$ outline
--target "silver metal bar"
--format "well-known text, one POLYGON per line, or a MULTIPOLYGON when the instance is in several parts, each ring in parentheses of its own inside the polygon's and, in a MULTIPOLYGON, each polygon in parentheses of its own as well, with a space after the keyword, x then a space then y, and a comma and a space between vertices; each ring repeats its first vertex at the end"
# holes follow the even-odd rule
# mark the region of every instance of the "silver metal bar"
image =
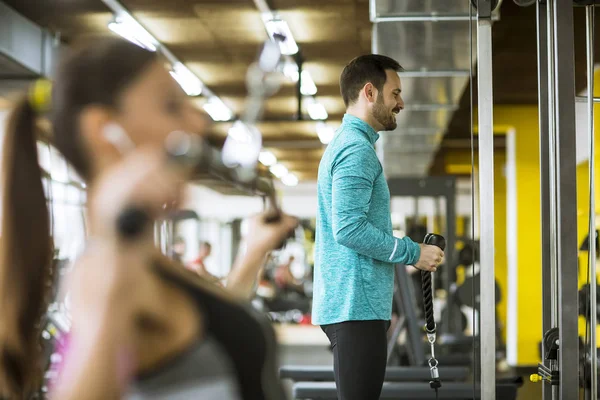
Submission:
POLYGON ((379 44, 378 37, 378 26, 377 24, 373 24, 372 29, 372 38, 371 45, 372 49, 371 49, 374 54, 378 54, 379 49, 378 48, 378 42, 379 44))
MULTIPOLYGON (((577 96, 576 98, 576 102, 583 103, 585 102, 586 103, 589 101, 588 96, 577 96)), ((593 98, 593 102, 596 103, 600 103, 600 98, 594 97, 593 98)), ((587 6, 585 7, 589 7, 591 6, 587 6)))
POLYGON ((494 148, 493 125, 493 85, 492 62, 492 21, 486 14, 485 5, 486 1, 479 1, 477 26, 478 94, 478 116, 479 136, 478 134, 480 217, 480 265, 486 266, 480 270, 480 305, 481 395, 483 400, 495 400, 496 372, 495 292, 494 237, 494 148))
POLYGON ((578 277, 573 271, 573 266, 577 264, 577 224, 573 223, 577 220, 576 163, 575 112, 575 92, 573 2, 569 0, 557 0, 552 15, 554 22, 554 57, 556 65, 555 82, 555 95, 557 175, 557 220, 559 315, 558 321, 560 349, 559 353, 560 379, 559 395, 560 400, 570 400, 579 398, 579 377, 577 372, 579 367, 578 317, 578 277))
POLYGON ((554 45, 554 23, 553 18, 554 0, 549 0, 547 4, 547 13, 548 75, 548 131, 549 177, 550 189, 549 187, 550 203, 550 228, 549 235, 550 239, 551 291, 551 327, 558 327, 558 295, 557 284, 558 280, 557 273, 558 269, 557 264, 558 260, 557 245, 557 228, 556 169, 556 141, 555 100, 556 96, 555 89, 555 68, 554 45))
MULTIPOLYGON (((414 14, 407 15, 387 16, 371 17, 371 22, 374 23, 399 22, 430 22, 453 21, 469 21, 469 14, 444 15, 440 15, 431 13, 433 14, 413 15, 414 14)), ((499 19, 498 13, 492 16, 492 21, 498 21, 499 19)))
MULTIPOLYGON (((551 289, 551 260, 550 237, 549 233, 551 228, 550 221, 551 217, 550 208, 549 144, 548 97, 548 56, 547 7, 546 3, 537 1, 537 25, 538 75, 539 142, 540 164, 541 236, 542 271, 542 309, 543 319, 542 334, 546 332, 552 328, 552 302, 553 293, 551 289)), ((542 400, 552 400, 551 386, 543 384, 542 389, 542 400)), ((542 345, 542 360, 546 360, 544 349, 542 345)))
POLYGON ((590 337, 591 367, 591 393, 592 399, 597 399, 598 372, 597 361, 596 328, 597 324, 596 271, 596 229, 595 222, 596 218, 595 207, 595 149, 594 126, 594 12, 594 6, 586 6, 586 29, 587 61, 588 111, 589 157, 589 188, 590 192, 589 205, 589 244, 590 282, 590 337))
POLYGON ((369 10, 370 22, 374 23, 377 16, 376 5, 376 0, 369 0, 369 10))
MULTIPOLYGON (((549 191, 550 219, 549 230, 550 252, 550 325, 553 328, 558 326, 558 283, 557 216, 557 195, 556 166, 557 162, 556 157, 556 127, 555 114, 556 116, 555 101, 556 96, 555 89, 555 68, 554 45, 554 21, 553 17, 554 9, 554 0, 548 0, 547 5, 547 60, 548 72, 547 76, 548 94, 548 152, 549 168, 548 172, 549 180, 549 191)), ((548 390, 552 399, 558 400, 559 396, 559 386, 553 384, 548 390)), ((551 360, 548 367, 553 371, 558 370, 558 361, 551 360)))

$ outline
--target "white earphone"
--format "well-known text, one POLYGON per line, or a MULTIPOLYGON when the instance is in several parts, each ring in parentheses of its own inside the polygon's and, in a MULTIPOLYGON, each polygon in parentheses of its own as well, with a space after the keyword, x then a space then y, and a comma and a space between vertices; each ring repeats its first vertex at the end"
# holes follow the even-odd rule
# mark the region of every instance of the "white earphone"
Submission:
POLYGON ((116 147, 118 151, 122 154, 126 154, 134 149, 135 145, 123 127, 117 123, 111 122, 103 127, 102 133, 105 139, 116 147))

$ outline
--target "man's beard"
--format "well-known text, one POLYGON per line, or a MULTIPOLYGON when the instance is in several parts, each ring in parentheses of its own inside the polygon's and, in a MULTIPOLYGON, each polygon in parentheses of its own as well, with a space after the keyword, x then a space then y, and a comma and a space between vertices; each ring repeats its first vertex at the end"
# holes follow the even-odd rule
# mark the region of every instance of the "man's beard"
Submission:
POLYGON ((383 126, 383 131, 391 131, 397 128, 396 114, 393 111, 389 110, 385 105, 382 99, 381 95, 379 95, 377 100, 373 107, 373 116, 375 120, 383 126))

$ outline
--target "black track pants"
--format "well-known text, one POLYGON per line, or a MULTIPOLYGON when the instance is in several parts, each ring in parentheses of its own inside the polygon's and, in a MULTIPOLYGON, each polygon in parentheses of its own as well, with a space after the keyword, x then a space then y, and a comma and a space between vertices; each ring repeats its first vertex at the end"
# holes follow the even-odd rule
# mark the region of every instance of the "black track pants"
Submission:
POLYGON ((368 321, 351 321, 321 326, 331 343, 334 359, 334 372, 337 390, 338 400, 378 400, 380 396, 385 374, 387 359, 387 331, 390 325, 390 321, 378 320, 368 321))

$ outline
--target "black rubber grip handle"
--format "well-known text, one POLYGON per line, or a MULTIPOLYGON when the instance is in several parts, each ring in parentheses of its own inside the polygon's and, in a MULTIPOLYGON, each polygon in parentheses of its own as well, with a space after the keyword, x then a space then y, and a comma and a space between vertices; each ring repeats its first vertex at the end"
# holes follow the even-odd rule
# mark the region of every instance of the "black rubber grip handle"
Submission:
POLYGON ((117 228, 120 235, 126 239, 131 239, 135 238, 141 234, 151 222, 151 219, 148 213, 143 209, 135 207, 129 207, 122 211, 117 220, 117 228))
MULTIPOLYGON (((422 283, 422 288, 424 300, 424 309, 426 324, 426 331, 430 333, 435 333, 435 322, 433 312, 433 304, 432 281, 431 272, 427 271, 421 271, 422 283)), ((446 242, 444 237, 436 234, 428 233, 425 237, 423 243, 425 244, 437 246, 443 251, 445 250, 446 242)))

